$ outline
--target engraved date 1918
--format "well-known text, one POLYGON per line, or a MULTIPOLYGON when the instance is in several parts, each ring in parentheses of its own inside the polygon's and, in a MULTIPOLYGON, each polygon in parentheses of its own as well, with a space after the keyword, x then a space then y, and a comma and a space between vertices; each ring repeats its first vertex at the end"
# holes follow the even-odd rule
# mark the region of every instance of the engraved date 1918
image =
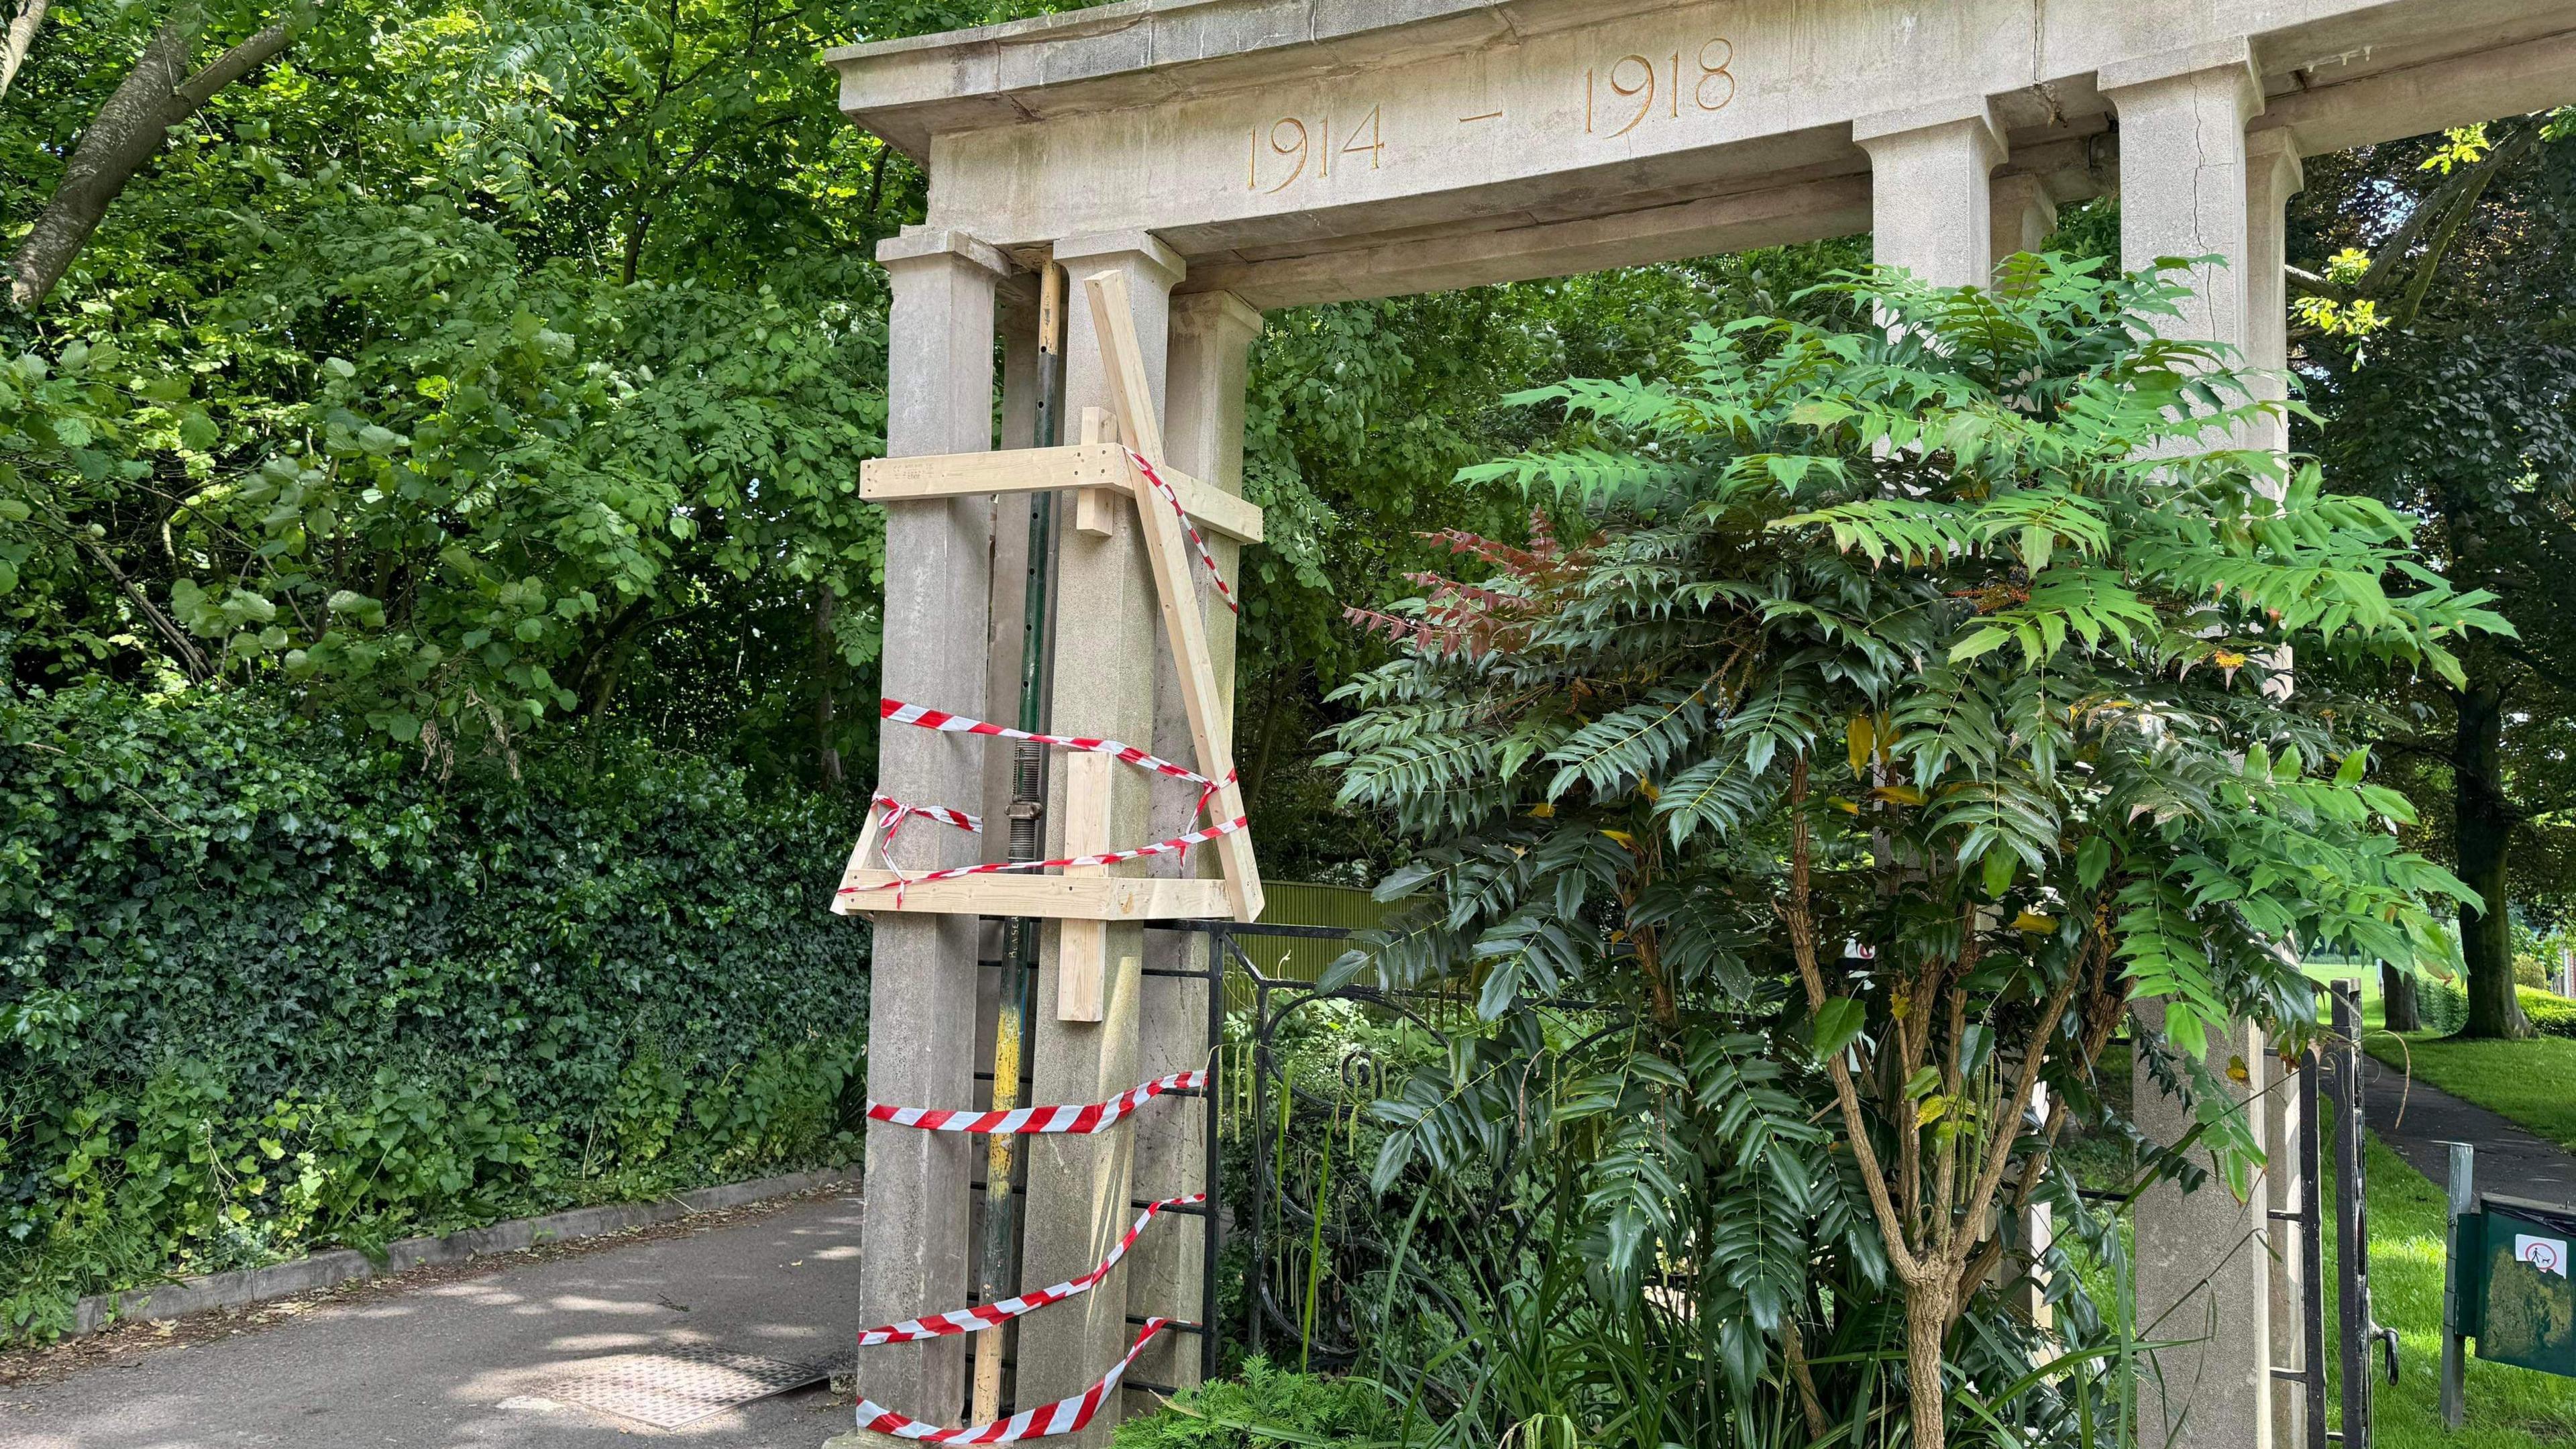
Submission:
MULTIPOLYGON (((1710 38, 1694 52, 1676 50, 1660 60, 1641 53, 1626 54, 1605 67, 1588 67, 1583 74, 1584 133, 1612 139, 1630 134, 1659 113, 1680 120, 1687 106, 1702 114, 1724 110, 1737 96, 1737 81, 1730 69, 1736 54, 1732 41, 1723 36, 1710 38)), ((1276 195, 1299 183, 1329 180, 1335 168, 1354 169, 1363 155, 1371 172, 1383 168, 1387 146, 1382 102, 1342 130, 1329 112, 1311 118, 1288 114, 1247 127, 1246 191, 1276 195)), ((1461 126, 1501 119, 1504 110, 1458 117, 1461 126)))
POLYGON ((1595 66, 1585 71, 1585 132, 1617 137, 1635 130, 1661 107, 1672 118, 1681 118, 1686 89, 1693 108, 1707 113, 1724 109, 1736 96, 1736 82, 1730 70, 1735 50, 1730 40, 1716 36, 1702 45, 1693 60, 1693 73, 1686 73, 1683 51, 1674 50, 1663 65, 1640 52, 1622 56, 1605 70, 1595 66))

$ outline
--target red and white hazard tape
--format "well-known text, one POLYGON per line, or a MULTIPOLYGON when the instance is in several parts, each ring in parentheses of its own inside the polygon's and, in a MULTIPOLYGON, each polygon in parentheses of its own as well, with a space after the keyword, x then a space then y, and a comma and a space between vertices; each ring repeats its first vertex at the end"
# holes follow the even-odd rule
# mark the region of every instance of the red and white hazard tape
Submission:
POLYGON ((880 1433, 937 1444, 990 1445, 1076 1433, 1088 1425, 1148 1343, 1174 1321, 1161 1317, 1148 1318, 1125 1356, 1099 1381, 1081 1393, 986 1424, 950 1429, 912 1419, 862 1398, 856 1409, 858 1427, 880 1433))
POLYGON ((909 805, 881 792, 873 794, 873 801, 888 811, 883 839, 890 843, 905 818, 912 816, 920 816, 972 833, 980 833, 980 819, 975 815, 947 807, 909 805))
POLYGON ((872 1120, 927 1130, 993 1135, 1090 1134, 1101 1132, 1127 1117, 1145 1102, 1168 1091, 1203 1088, 1206 1084, 1208 1073, 1204 1069, 1164 1076, 1129 1090, 1106 1102, 1083 1105, 1037 1106, 979 1113, 963 1111, 896 1106, 870 1101, 865 1114, 872 1120))
MULTIPOLYGON (((982 874, 1055 868, 1107 866, 1147 857, 1186 851, 1188 847, 1248 828, 1248 818, 1240 817, 1182 835, 1126 850, 1050 860, 990 862, 935 871, 919 876, 905 877, 896 869, 897 880, 873 884, 842 887, 837 894, 848 895, 891 889, 897 891, 899 905, 904 886, 968 877, 982 874)), ((914 813, 928 813, 920 807, 903 807, 914 813)))
POLYGON ((1216 783, 1199 773, 1116 740, 1082 737, 1064 737, 1027 732, 888 698, 881 700, 881 720, 948 732, 964 732, 1009 739, 1028 741, 1079 751, 1108 754, 1126 762, 1174 778, 1196 783, 1212 794, 1216 783))
POLYGON ((1214 587, 1229 610, 1239 614, 1240 610, 1232 591, 1221 576, 1211 550, 1201 535, 1172 487, 1162 478, 1149 461, 1132 449, 1127 449, 1127 455, 1142 477, 1170 504, 1214 587))
POLYGON ((863 1331, 857 1340, 860 1348, 977 1332, 1057 1302, 1085 1293, 1115 1267, 1157 1215, 1166 1209, 1204 1204, 1205 1192, 1152 1202, 1102 1261, 1083 1275, 1044 1289, 1000 1301, 863 1331))
POLYGON ((887 867, 897 877, 893 884, 898 908, 902 905, 905 887, 914 882, 893 859, 892 848, 895 840, 907 818, 919 816, 972 833, 980 833, 980 820, 974 815, 947 807, 906 804, 882 792, 875 792, 872 797, 875 804, 885 809, 883 834, 879 842, 879 852, 887 867))

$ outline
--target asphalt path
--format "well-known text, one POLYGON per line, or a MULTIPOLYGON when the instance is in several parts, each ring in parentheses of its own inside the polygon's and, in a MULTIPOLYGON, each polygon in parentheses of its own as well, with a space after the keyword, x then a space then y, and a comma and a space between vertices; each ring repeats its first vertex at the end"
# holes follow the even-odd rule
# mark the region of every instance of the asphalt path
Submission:
POLYGON ((256 1445, 583 1449, 659 1438, 693 1446, 816 1446, 848 1426, 850 1410, 818 1386, 722 1411, 681 1429, 661 1430, 550 1397, 548 1391, 607 1357, 700 1347, 794 1362, 824 1362, 855 1336, 860 1205, 856 1192, 839 1192, 701 1228, 484 1271, 453 1272, 311 1303, 250 1310, 214 1325, 190 1322, 157 1343, 146 1325, 121 1330, 132 1345, 86 1345, 0 1389, 0 1449, 214 1449, 256 1445))
POLYGON ((2474 1184, 2481 1190, 2576 1209, 2576 1155, 2493 1112, 2416 1080, 2410 1084, 2400 1071, 2367 1057, 2364 1066, 2364 1111, 2372 1131, 2438 1187, 2448 1184, 2448 1145, 2456 1140, 2473 1146, 2474 1184))

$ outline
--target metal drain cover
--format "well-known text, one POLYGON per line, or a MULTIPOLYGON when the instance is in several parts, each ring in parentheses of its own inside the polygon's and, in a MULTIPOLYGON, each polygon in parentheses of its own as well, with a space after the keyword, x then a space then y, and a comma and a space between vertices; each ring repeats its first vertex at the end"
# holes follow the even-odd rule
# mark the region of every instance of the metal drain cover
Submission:
POLYGON ((659 1428, 678 1428, 717 1412, 828 1378, 828 1364, 794 1363, 702 1346, 683 1345, 656 1352, 621 1355, 587 1362, 570 1376, 543 1389, 544 1396, 659 1428))

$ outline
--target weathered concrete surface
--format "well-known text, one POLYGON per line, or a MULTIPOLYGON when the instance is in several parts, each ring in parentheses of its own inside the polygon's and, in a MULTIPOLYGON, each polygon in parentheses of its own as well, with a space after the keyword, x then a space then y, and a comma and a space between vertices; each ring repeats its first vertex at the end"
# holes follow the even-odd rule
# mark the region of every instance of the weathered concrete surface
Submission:
MULTIPOLYGON (((880 246, 892 287, 887 452, 892 456, 982 451, 991 447, 997 285, 1012 267, 972 237, 921 227, 880 246)), ((899 503, 885 509, 889 569, 885 594, 883 688, 889 696, 984 718, 993 507, 990 498, 899 503)), ((973 917, 888 913, 876 923, 871 968, 868 1092, 873 1100, 934 1108, 971 1102, 980 932, 973 917)), ((867 1134, 866 1176, 878 1209, 868 1217, 865 1264, 853 1308, 873 1323, 894 1322, 969 1301, 968 1184, 980 1143, 966 1137, 871 1122, 867 1134)), ((879 745, 879 788, 901 800, 939 804, 975 801, 982 790, 987 741, 980 737, 890 727, 879 745)), ((964 1393, 962 1343, 946 1338, 857 1350, 863 1382, 875 1400, 899 1412, 944 1420, 955 1413, 964 1393)), ((905 832, 899 844, 905 866, 928 869, 975 863, 983 853, 978 838, 943 829, 905 832)))
POLYGON ((1855 230, 1841 196, 1817 183, 1869 175, 1852 125, 1886 110, 1959 95, 1991 99, 2009 136, 2013 173, 2041 176, 2057 201, 2097 193, 2110 179, 2110 109, 2095 78, 2179 53, 2240 48, 2278 127, 2306 154, 2564 102, 2576 93, 2576 0, 1962 0, 1951 3, 1638 0, 1138 0, 1015 24, 834 51, 847 113, 932 165, 932 220, 1012 245, 1077 232, 1149 228, 1190 262, 1194 287, 1230 289, 1261 307, 1327 299, 1380 269, 1315 267, 1319 254, 1423 244, 1446 252, 1406 270, 1413 290, 1650 260, 1636 231, 1674 236, 1668 257, 1707 253, 1703 228, 1675 224, 1673 208, 1725 198, 1781 217, 1788 241, 1855 230))
POLYGON ((1982 95, 1935 101, 1855 120, 1852 137, 1871 157, 1873 200, 1873 258, 1878 264, 1903 267, 1934 286, 1951 287, 1985 284, 1993 257, 1991 175, 2007 153, 2003 130, 1991 104, 1982 95))
MULTIPOLYGON (((1135 740, 1152 737, 1161 619, 1135 511, 1123 501, 1113 508, 1108 538, 1069 529, 1062 535, 1051 722, 1057 732, 1135 740)), ((1022 1252, 1023 1283, 1050 1284, 1090 1270, 1132 1222, 1135 1118, 1123 1127, 1089 1136, 1042 1136, 1029 1138, 1027 1213, 1022 1252)), ((1033 1100, 1054 1104, 1102 1101, 1145 1080, 1140 1051, 1145 933, 1139 925, 1111 925, 1107 934, 1106 1002, 1099 1022, 1062 1021, 1056 1012, 1061 924, 1044 929, 1036 1009, 1033 1100)), ((1107 270, 1124 276, 1150 391, 1160 407, 1165 399, 1171 289, 1184 273, 1180 261, 1148 234, 1136 232, 1068 239, 1054 249, 1068 276, 1065 416, 1078 422, 1086 408, 1112 407, 1084 278, 1107 270)), ((1024 1408, 1082 1391, 1124 1352, 1133 1332, 1126 1323, 1131 1264, 1122 1264, 1089 1293, 1030 1317, 1018 1330, 1014 1403, 1024 1408)), ((1120 765, 1112 774, 1111 842, 1149 840, 1149 798, 1189 787, 1120 765)), ((1117 1415, 1105 1413, 1078 1443, 1105 1444, 1117 1415)), ((1052 761, 1050 799, 1065 800, 1065 754, 1052 761)), ((1059 810, 1047 821, 1051 854, 1063 846, 1065 821, 1059 810)), ((1141 876, 1141 862, 1113 869, 1141 876)))
POLYGON ((2258 79, 2242 42, 2146 58, 2103 73, 2101 85, 2118 110, 2125 161, 2122 176, 2122 264, 2135 270, 2163 258, 2216 257, 2193 266, 2186 277, 2193 291, 2180 301, 2181 316, 2163 321, 2158 330, 2174 338, 2217 341, 2242 350, 2247 340, 2244 262, 2250 251, 2245 123, 2260 107, 2258 79))
POLYGON ((583 1408, 540 1401, 546 1387, 593 1359, 695 1343, 793 1361, 825 1355, 867 1325, 856 1313, 861 1208, 855 1193, 788 1208, 742 1224, 314 1309, 280 1325, 189 1347, 148 1351, 55 1381, 0 1388, 0 1449, 221 1449, 258 1445, 396 1446, 400 1449, 592 1449, 652 1436, 705 1447, 814 1444, 849 1419, 818 1390, 768 1399, 663 1435, 583 1408))
MULTIPOLYGON (((2180 1342, 2154 1355, 2158 1377, 2143 1375, 2139 1388, 2142 1420, 2163 1419, 2172 1449, 2272 1449, 2268 1182, 2258 1173, 2248 1200, 2238 1200, 2215 1172, 2199 1191, 2185 1193, 2160 1180, 2137 1200, 2135 1259, 2138 1337, 2180 1342)), ((2210 1033, 2207 1066, 2224 1082, 2237 1069, 2246 1079, 2232 1084, 2233 1098, 2253 1115, 2256 1140, 2261 1141, 2260 1097, 2272 1068, 2258 1029, 2241 1025, 2210 1033)), ((2177 1143, 2195 1122, 2177 1099, 2160 1091, 2142 1063, 2135 1069, 2133 1119, 2153 1141, 2177 1143)), ((2142 1034, 2161 1031, 2163 1002, 2135 1007, 2142 1034)))

